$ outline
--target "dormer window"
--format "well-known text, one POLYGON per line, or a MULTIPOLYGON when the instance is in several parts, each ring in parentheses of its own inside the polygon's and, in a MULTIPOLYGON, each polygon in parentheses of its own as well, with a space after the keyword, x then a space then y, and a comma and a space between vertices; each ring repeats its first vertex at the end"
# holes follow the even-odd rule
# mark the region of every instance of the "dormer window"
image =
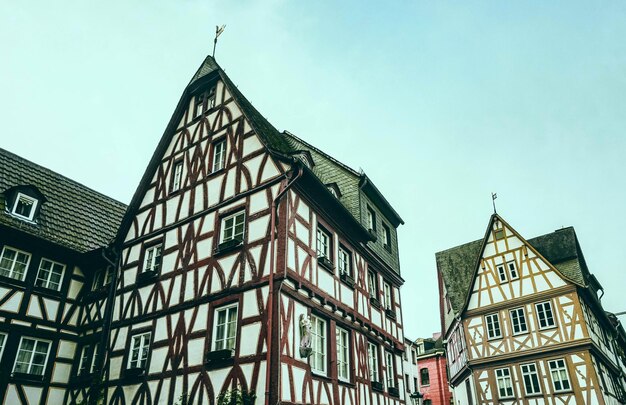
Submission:
POLYGON ((32 221, 35 213, 38 202, 38 200, 34 198, 21 193, 18 193, 13 206, 11 213, 16 216, 27 220, 32 221))
POLYGON ((339 199, 341 197, 341 193, 337 184, 338 183, 333 182, 333 183, 326 184, 326 186, 330 193, 335 197, 339 199))

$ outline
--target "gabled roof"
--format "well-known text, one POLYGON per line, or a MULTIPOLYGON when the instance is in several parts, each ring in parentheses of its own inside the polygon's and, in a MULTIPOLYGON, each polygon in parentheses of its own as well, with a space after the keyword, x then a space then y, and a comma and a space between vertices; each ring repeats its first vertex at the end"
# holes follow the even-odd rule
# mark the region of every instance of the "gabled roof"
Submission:
MULTIPOLYGON (((437 267, 441 273, 453 311, 458 314, 463 310, 471 292, 473 279, 478 266, 485 239, 480 239, 475 241, 436 253, 437 267)), ((526 241, 557 270, 564 278, 584 287, 589 274, 573 227, 567 227, 526 241)), ((489 224, 496 217, 506 224, 499 216, 492 216, 489 224)))
POLYGON ((0 224, 13 228, 79 252, 86 252, 107 245, 115 235, 120 222, 126 209, 126 205, 93 190, 66 177, 0 148, 0 199, 0 224), (31 223, 14 217, 8 214, 4 192, 16 186, 30 186, 35 186, 48 200, 43 204, 36 223, 31 223))

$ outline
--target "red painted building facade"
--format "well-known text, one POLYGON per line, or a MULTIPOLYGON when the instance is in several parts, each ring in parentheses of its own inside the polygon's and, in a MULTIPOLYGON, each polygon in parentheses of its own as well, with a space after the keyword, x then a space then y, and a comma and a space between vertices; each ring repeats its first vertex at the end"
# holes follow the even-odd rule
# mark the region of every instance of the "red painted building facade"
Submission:
POLYGON ((416 340, 416 344, 418 353, 417 358, 417 363, 419 383, 419 391, 423 396, 422 405, 448 405, 453 404, 451 391, 449 387, 446 366, 446 358, 441 336, 436 335, 432 338, 420 339, 416 340))

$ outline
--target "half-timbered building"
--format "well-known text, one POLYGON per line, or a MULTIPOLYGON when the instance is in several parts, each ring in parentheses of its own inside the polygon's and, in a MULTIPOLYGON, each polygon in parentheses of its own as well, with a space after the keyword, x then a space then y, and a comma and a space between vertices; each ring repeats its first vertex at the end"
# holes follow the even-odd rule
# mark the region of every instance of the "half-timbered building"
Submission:
POLYGON ((207 57, 186 87, 122 221, 114 246, 119 253, 119 271, 113 275, 114 293, 103 387, 105 400, 111 404, 202 404, 225 403, 234 396, 246 403, 256 397, 256 404, 405 404, 402 371, 403 329, 399 289, 403 282, 400 274, 396 228, 404 222, 370 179, 289 132, 278 132, 250 103, 211 57, 207 57))
POLYGON ((619 345, 621 333, 600 303, 602 286, 589 271, 573 228, 569 227, 527 241, 499 216, 495 213, 490 219, 484 238, 436 254, 440 291, 441 324, 447 344, 447 358, 455 400, 463 404, 624 404, 624 357, 619 345))
POLYGON ((75 403, 73 393, 80 391, 84 393, 95 379, 99 367, 97 346, 101 347, 103 322, 99 305, 93 305, 92 288, 96 275, 113 270, 112 253, 106 248, 115 236, 126 206, 73 181, 0 148, 0 402, 7 405, 22 404, 49 404, 75 403))

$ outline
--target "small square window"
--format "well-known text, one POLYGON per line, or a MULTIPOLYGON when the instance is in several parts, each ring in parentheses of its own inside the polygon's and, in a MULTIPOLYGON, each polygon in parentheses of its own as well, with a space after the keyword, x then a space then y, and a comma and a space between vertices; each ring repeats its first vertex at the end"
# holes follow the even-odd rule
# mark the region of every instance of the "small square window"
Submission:
POLYGON ((139 368, 140 369, 145 369, 148 359, 151 341, 151 332, 144 332, 146 333, 137 334, 131 337, 131 350, 130 355, 128 361, 128 368, 131 369, 139 368))
POLYGON ((498 313, 493 313, 495 314, 490 314, 485 316, 487 328, 487 334, 489 339, 496 339, 502 337, 498 313))
POLYGON ((216 172, 223 169, 225 167, 226 157, 226 140, 222 140, 213 144, 213 159, 212 172, 216 172))
POLYGON ((0 276, 7 277, 22 281, 29 264, 31 255, 25 252, 5 246, 2 251, 2 255, 0 257, 0 276))
POLYGON ((21 193, 18 193, 11 213, 16 216, 30 221, 33 219, 38 202, 38 200, 34 198, 21 193))
POLYGON ((40 263, 39 271, 37 277, 35 284, 37 286, 58 291, 60 288, 64 270, 65 266, 59 263, 43 258, 40 263))
POLYGON ((161 243, 154 245, 147 248, 144 255, 144 263, 143 272, 152 272, 159 273, 161 265, 162 247, 161 243))
POLYGON ((500 240, 504 238, 505 236, 505 234, 504 229, 497 229, 496 231, 495 229, 494 236, 495 240, 500 240))
POLYGON ((244 238, 245 228, 245 212, 241 211, 227 216, 222 219, 222 228, 221 239, 220 243, 226 242, 235 239, 243 242, 244 238))
POLYGON ((229 349, 232 350, 235 348, 237 331, 238 303, 216 309, 215 313, 213 337, 213 351, 229 349))
POLYGON ((46 365, 50 346, 50 342, 48 341, 25 337, 22 337, 20 343, 13 369, 13 372, 19 373, 23 373, 38 376, 43 376, 46 365))
POLYGON ((183 163, 183 159, 179 160, 174 163, 174 167, 172 173, 171 188, 171 192, 175 192, 181 189, 182 185, 183 163))

